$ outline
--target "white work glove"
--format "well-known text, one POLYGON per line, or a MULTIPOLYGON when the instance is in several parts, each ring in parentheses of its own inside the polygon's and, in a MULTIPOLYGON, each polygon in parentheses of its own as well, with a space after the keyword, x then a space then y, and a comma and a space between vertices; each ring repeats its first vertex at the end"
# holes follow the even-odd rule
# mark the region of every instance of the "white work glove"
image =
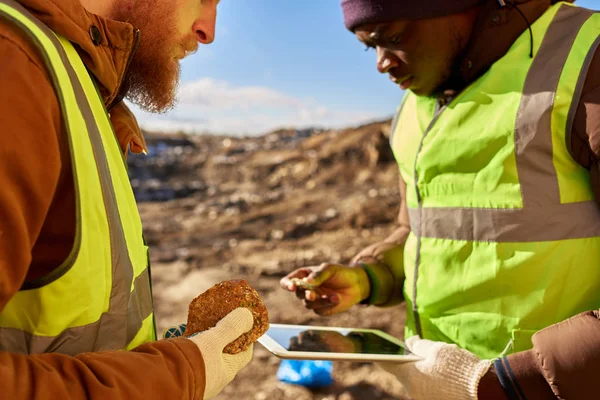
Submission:
POLYGON ((389 362, 379 363, 381 367, 391 374, 395 375, 405 388, 409 396, 416 400, 476 400, 480 380, 490 367, 492 360, 480 360, 477 356, 466 350, 460 348, 456 345, 419 339, 416 335, 406 340, 406 346, 414 354, 423 358, 421 360, 402 364, 389 362))
MULTIPOLYGON (((224 347, 252 328, 254 320, 251 312, 245 308, 237 308, 227 315, 211 329, 189 337, 198 347, 202 354, 205 366, 206 385, 203 399, 208 399, 217 395, 233 380, 237 373, 251 361, 253 346, 243 352, 233 355, 223 353, 224 347)), ((185 323, 177 327, 173 327, 166 330, 162 337, 168 338, 182 336, 185 331, 185 323)))

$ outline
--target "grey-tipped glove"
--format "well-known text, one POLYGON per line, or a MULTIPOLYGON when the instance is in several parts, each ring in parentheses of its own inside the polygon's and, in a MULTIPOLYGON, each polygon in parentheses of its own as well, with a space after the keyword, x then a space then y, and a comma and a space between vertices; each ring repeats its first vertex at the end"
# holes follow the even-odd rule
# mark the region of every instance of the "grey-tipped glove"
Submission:
POLYGON ((386 371, 396 376, 405 388, 409 396, 416 400, 476 400, 478 395, 478 388, 480 380, 488 371, 492 362, 491 360, 482 360, 470 352, 461 348, 454 344, 424 340, 414 336, 406 340, 406 346, 414 354, 423 358, 421 360, 402 364, 387 362, 378 364, 386 371))
MULTIPOLYGON (((233 355, 223 353, 224 348, 244 333, 252 329, 254 320, 250 310, 243 308, 237 308, 227 315, 211 329, 189 337, 198 347, 202 354, 205 366, 206 385, 203 398, 208 399, 217 395, 233 380, 237 373, 251 361, 252 357, 253 346, 243 352, 233 355)), ((183 324, 176 327, 169 328, 162 334, 165 339, 184 335, 186 326, 183 324)))

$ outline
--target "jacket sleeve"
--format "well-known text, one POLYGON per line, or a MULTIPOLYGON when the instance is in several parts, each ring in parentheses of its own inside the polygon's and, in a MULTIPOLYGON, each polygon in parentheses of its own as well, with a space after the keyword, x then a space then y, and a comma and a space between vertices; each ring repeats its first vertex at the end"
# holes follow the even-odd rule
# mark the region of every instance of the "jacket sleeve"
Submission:
POLYGON ((400 176, 399 186, 400 190, 400 205, 398 219, 398 227, 387 238, 364 249, 352 259, 352 264, 362 266, 367 272, 371 285, 371 295, 364 303, 384 307, 398 305, 403 300, 404 268, 403 258, 405 242, 410 232, 410 226, 405 198, 406 194, 406 185, 400 176))
POLYGON ((598 397, 596 380, 600 372, 600 311, 586 312, 537 332, 532 339, 534 346, 531 350, 510 355, 494 362, 496 380, 489 379, 480 383, 480 398, 501 399, 499 398, 538 400, 571 399, 590 399, 598 397), (497 397, 498 382, 502 385, 504 397, 497 397))
MULTIPOLYGON (((0 182, 2 186, 0 190, 0 312, 25 281, 31 259, 31 253, 53 199, 62 164, 61 151, 62 120, 56 96, 45 72, 28 52, 0 32, 0 182)), ((205 385, 205 373, 202 355, 194 343, 186 339, 174 341, 161 341, 143 345, 131 352, 92 353, 71 357, 58 354, 24 355, 0 352, 0 397, 8 399, 166 399, 202 399, 205 385)))
POLYGON ((109 399, 113 400, 194 399, 200 400, 204 397, 205 379, 204 363, 201 353, 195 344, 188 339, 179 338, 154 342, 143 345, 129 352, 121 351, 117 352, 87 353, 72 357, 58 354, 20 355, 0 352, 0 383, 3 398, 44 400, 65 399, 82 400, 86 399, 97 400, 109 399))
POLYGON ((592 186, 596 199, 600 204, 600 48, 593 57, 585 79, 582 92, 578 102, 570 137, 569 149, 572 156, 579 164, 590 170, 592 186))

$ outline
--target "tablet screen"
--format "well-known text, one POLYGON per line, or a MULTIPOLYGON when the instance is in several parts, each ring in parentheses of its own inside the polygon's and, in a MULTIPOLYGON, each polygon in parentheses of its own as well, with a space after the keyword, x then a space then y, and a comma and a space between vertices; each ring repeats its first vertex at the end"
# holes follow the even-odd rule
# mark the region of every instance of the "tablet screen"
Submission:
POLYGON ((328 330, 308 328, 286 327, 277 327, 271 326, 267 333, 271 338, 288 351, 311 352, 343 353, 364 354, 405 355, 411 354, 406 350, 400 346, 375 333, 349 329, 328 330))

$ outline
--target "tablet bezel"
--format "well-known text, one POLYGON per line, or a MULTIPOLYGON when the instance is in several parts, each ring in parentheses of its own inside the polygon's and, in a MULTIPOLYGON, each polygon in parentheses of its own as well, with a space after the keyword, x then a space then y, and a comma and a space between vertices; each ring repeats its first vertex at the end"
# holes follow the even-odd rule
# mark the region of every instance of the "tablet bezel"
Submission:
MULTIPOLYGON (((274 355, 282 359, 307 360, 355 361, 364 362, 392 362, 401 363, 417 361, 422 359, 415 355, 403 355, 352 353, 311 352, 289 351, 279 344, 276 340, 269 336, 268 332, 258 339, 258 342, 274 355)), ((351 330, 357 332, 368 332, 376 334, 387 340, 404 348, 406 347, 403 342, 380 330, 374 329, 351 328, 345 327, 334 327, 303 325, 270 324, 270 327, 280 328, 311 330, 346 331, 351 330)))

